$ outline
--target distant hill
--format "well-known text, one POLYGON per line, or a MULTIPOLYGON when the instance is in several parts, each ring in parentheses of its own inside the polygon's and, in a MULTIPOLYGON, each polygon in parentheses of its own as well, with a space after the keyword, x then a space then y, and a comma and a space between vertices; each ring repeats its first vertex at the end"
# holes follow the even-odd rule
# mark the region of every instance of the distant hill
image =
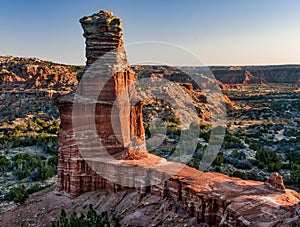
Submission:
MULTIPOLYGON (((194 66, 181 67, 161 66, 132 66, 140 75, 150 74, 154 72, 163 74, 170 78, 179 78, 183 75, 191 73, 195 73, 202 74, 206 76, 212 72, 215 78, 222 83, 229 84, 252 84, 275 83, 300 83, 300 65, 273 65, 268 66, 212 66, 208 67, 194 66)), ((186 78, 183 80, 192 80, 186 78)))
POLYGON ((1 93, 0 98, 0 123, 6 121, 10 121, 16 118, 23 118, 29 115, 37 116, 46 120, 58 118, 58 110, 52 102, 51 100, 57 95, 71 91, 76 88, 78 82, 76 77, 78 73, 82 71, 83 67, 59 64, 48 61, 44 61, 36 58, 23 58, 8 56, 0 56, 0 89, 1 93))
POLYGON ((243 84, 248 84, 271 83, 300 83, 300 65, 283 65, 281 66, 244 66, 239 69, 235 70, 231 70, 230 67, 224 67, 223 69, 218 67, 211 67, 214 74, 217 79, 224 83, 243 84))
POLYGON ((30 89, 48 89, 58 91, 69 91, 73 89, 73 87, 77 85, 76 75, 81 71, 83 67, 78 66, 66 65, 55 63, 48 61, 41 60, 37 58, 23 58, 8 56, 0 57, 0 89, 4 89, 6 90, 15 88, 19 90, 30 89))
MULTIPOLYGON (((0 99, 0 122, 12 120, 25 117, 29 115, 38 115, 46 120, 49 119, 57 119, 59 116, 58 111, 51 100, 57 95, 70 92, 75 89, 78 83, 77 77, 83 70, 84 66, 77 66, 60 64, 34 58, 30 58, 7 56, 0 56, 0 88, 1 92, 0 99)), ((154 78, 159 77, 179 83, 190 84, 194 86, 188 89, 192 95, 201 101, 204 98, 202 93, 197 94, 191 90, 200 90, 200 88, 187 74, 194 73, 201 75, 201 78, 206 86, 210 84, 214 83, 208 75, 211 69, 221 88, 222 89, 237 88, 236 84, 286 83, 300 83, 300 65, 264 66, 247 66, 235 67, 225 66, 199 67, 182 67, 160 66, 139 66, 132 66, 138 78, 150 77, 154 78)), ((233 106, 228 99, 228 107, 233 106)), ((188 86, 184 85, 186 90, 188 86)))

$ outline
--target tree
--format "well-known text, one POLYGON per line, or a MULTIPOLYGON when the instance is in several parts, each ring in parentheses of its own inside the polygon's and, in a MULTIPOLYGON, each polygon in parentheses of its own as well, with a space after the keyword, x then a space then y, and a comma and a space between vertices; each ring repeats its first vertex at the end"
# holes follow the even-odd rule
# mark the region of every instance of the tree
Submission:
POLYGON ((6 159, 6 156, 2 155, 0 155, 0 171, 5 171, 3 170, 7 169, 11 162, 10 161, 7 157, 6 159))
POLYGON ((16 203, 23 203, 28 198, 28 194, 25 186, 23 185, 19 185, 19 186, 11 188, 5 195, 4 198, 9 201, 14 201, 16 203))
POLYGON ((47 179, 52 177, 53 175, 54 177, 55 172, 54 168, 52 166, 48 165, 45 165, 37 169, 37 175, 38 179, 42 180, 43 181, 47 180, 47 179))
POLYGON ((95 226, 108 227, 113 226, 118 227, 120 226, 119 219, 115 217, 114 216, 112 220, 110 220, 107 212, 102 212, 99 216, 97 213, 93 208, 92 205, 89 205, 89 209, 86 216, 82 214, 78 217, 76 213, 74 212, 73 211, 72 215, 68 218, 64 209, 62 209, 59 220, 55 222, 52 222, 51 227, 91 227, 95 226))
POLYGON ((28 154, 23 153, 19 153, 21 154, 17 154, 14 158, 14 162, 12 164, 13 170, 13 174, 20 180, 25 178, 29 176, 29 174, 37 168, 38 168, 42 167, 43 163, 43 162, 39 156, 32 156, 28 154))
POLYGON ((220 166, 224 161, 224 154, 223 153, 219 153, 213 163, 215 165, 220 166))
POLYGON ((294 163, 291 163, 291 180, 295 182, 296 184, 300 185, 300 166, 294 163))
POLYGON ((257 165, 258 168, 261 169, 265 168, 265 166, 264 162, 259 162, 257 165))
POLYGON ((234 171, 232 175, 234 177, 242 178, 242 180, 245 176, 245 173, 240 171, 234 171))
POLYGON ((58 164, 58 157, 59 156, 55 155, 53 156, 47 161, 47 165, 51 166, 56 169, 56 168, 58 164))
POLYGON ((29 188, 27 189, 27 193, 30 194, 32 194, 41 190, 45 188, 46 187, 44 187, 37 183, 38 184, 35 184, 29 188))
MULTIPOLYGON (((268 165, 269 172, 270 171, 279 171, 281 167, 279 158, 278 157, 276 153, 272 151, 268 151, 263 149, 261 149, 256 153, 255 157, 258 161, 260 163, 261 161, 264 165, 268 165)), ((262 164, 259 165, 262 167, 262 164)))

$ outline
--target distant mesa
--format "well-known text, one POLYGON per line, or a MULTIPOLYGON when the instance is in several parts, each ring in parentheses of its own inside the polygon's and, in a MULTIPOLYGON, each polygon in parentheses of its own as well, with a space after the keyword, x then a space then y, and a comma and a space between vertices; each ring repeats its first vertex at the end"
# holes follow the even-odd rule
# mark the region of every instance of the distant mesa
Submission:
POLYGON ((237 67, 239 66, 230 67, 214 66, 210 67, 216 79, 225 84, 254 84, 277 83, 289 83, 294 84, 300 83, 300 65, 281 65, 275 66, 245 66, 237 67))

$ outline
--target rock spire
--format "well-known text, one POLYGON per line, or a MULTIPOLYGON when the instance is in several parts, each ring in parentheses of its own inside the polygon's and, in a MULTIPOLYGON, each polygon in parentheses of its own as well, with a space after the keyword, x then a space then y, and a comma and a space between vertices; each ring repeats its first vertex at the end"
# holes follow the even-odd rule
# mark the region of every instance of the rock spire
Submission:
POLYGON ((135 75, 128 64, 122 38, 122 21, 110 12, 101 11, 91 16, 82 18, 80 22, 83 28, 86 41, 86 54, 87 60, 86 67, 83 74, 80 79, 79 85, 75 94, 71 93, 59 98, 56 103, 60 112, 61 124, 59 144, 58 185, 58 190, 64 190, 69 193, 74 197, 88 191, 103 187, 103 179, 96 174, 87 161, 87 159, 92 160, 99 158, 135 160, 147 157, 142 116, 142 104, 139 100, 135 100, 135 89, 134 87, 135 75))

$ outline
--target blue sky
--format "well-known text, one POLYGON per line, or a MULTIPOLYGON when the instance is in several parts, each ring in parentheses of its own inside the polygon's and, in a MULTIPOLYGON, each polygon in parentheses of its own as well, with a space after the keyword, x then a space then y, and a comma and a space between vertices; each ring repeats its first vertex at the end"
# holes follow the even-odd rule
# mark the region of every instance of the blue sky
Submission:
MULTIPOLYGON (((81 27, 78 21, 81 17, 93 14, 101 9, 112 11, 123 20, 124 34, 124 40, 126 44, 147 41, 157 41, 173 43, 187 49, 192 52, 208 65, 245 65, 278 64, 300 64, 300 1, 296 0, 212 0, 208 1, 196 0, 177 1, 173 0, 153 0, 149 1, 137 0, 109 0, 104 1, 92 0, 54 0, 48 1, 26 0, 2 0, 0 18, 1 31, 0 40, 0 55, 31 56, 63 63, 74 64, 84 64, 85 60, 84 51, 85 46, 81 27)), ((151 51, 151 47, 139 51, 138 46, 132 47, 126 52, 132 62, 139 62, 147 55, 155 57, 160 55, 159 51, 151 51)), ((168 64, 197 64, 186 56, 184 60, 177 54, 169 54, 168 64)))

